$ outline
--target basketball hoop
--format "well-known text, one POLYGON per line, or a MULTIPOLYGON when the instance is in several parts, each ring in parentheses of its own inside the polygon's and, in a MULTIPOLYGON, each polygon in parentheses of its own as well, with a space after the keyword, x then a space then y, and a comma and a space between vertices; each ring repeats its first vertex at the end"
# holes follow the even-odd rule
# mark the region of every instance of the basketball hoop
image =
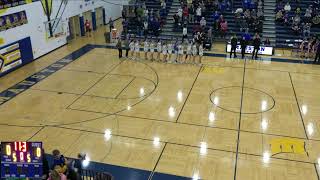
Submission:
POLYGON ((63 37, 66 37, 67 35, 67 25, 66 21, 62 20, 62 18, 58 18, 53 20, 45 22, 45 35, 47 38, 48 39, 63 37), (52 29, 52 35, 50 38, 50 25, 52 29))

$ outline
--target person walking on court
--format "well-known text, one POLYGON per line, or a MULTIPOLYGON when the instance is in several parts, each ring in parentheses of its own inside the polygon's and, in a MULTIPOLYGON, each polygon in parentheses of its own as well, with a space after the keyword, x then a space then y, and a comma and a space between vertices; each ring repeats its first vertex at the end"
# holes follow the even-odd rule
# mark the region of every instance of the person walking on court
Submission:
POLYGON ((124 43, 125 48, 126 52, 126 58, 128 58, 129 50, 130 49, 129 42, 129 38, 126 38, 126 39, 124 43))
POLYGON ((199 65, 201 65, 203 56, 204 54, 204 49, 202 44, 200 44, 199 47, 199 65))
POLYGON ((154 61, 154 57, 155 47, 155 42, 152 40, 151 39, 150 46, 150 53, 151 61, 154 61))
POLYGON ((231 39, 231 44, 230 59, 232 56, 232 54, 234 54, 234 58, 236 58, 237 57, 236 52, 237 45, 238 41, 236 34, 233 34, 232 38, 231 39))
POLYGON ((110 17, 109 23, 110 31, 111 33, 112 29, 114 29, 114 20, 113 22, 112 17, 110 17))
POLYGON ((160 57, 162 50, 162 43, 160 39, 159 38, 157 45, 157 61, 161 61, 160 57))
POLYGON ((242 59, 244 59, 246 50, 248 43, 248 42, 245 37, 242 37, 241 41, 240 39, 241 51, 242 59))
POLYGON ((318 40, 318 43, 315 57, 314 63, 318 63, 316 62, 320 63, 320 40, 318 40))
POLYGON ((89 20, 86 20, 85 23, 85 28, 86 36, 87 34, 90 38, 91 36, 91 26, 89 20))
POLYGON ((122 41, 120 37, 119 36, 118 41, 116 45, 117 48, 119 52, 119 58, 122 58, 122 41))
POLYGON ((258 58, 258 54, 260 47, 261 41, 260 37, 258 33, 257 32, 253 41, 254 51, 253 49, 252 58, 253 59, 255 58, 256 59, 258 58))
POLYGON ((135 41, 133 40, 132 39, 129 45, 130 49, 130 55, 132 60, 134 60, 135 44, 135 41))

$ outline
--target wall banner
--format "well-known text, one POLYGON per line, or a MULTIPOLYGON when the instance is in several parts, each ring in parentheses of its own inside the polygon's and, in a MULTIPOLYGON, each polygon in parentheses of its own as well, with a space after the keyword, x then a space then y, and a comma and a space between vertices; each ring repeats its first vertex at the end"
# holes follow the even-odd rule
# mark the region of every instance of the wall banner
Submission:
POLYGON ((0 10, 9 8, 17 6, 26 4, 38 1, 40 0, 0 0, 0 10))
POLYGON ((0 47, 0 76, 1 76, 19 67, 32 61, 33 61, 33 54, 30 37, 26 38, 18 41, 4 46, 0 47))
POLYGON ((3 16, 0 17, 0 31, 3 31, 23 25, 28 23, 27 16, 25 11, 21 11, 19 12, 3 16))

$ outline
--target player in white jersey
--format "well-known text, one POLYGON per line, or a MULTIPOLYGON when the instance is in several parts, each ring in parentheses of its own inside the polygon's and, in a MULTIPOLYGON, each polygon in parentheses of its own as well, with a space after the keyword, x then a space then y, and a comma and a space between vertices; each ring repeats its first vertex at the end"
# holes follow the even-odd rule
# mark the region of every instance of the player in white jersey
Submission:
POLYGON ((145 56, 145 60, 148 60, 148 53, 150 46, 149 48, 149 43, 147 39, 144 41, 144 50, 145 56))
POLYGON ((158 40, 157 47, 157 60, 160 61, 160 55, 162 51, 162 45, 161 40, 158 40))
POLYGON ((201 64, 203 55, 204 53, 204 49, 202 44, 200 44, 199 49, 199 64, 201 64))
POLYGON ((132 39, 129 45, 130 49, 130 55, 132 59, 134 59, 134 55, 135 45, 135 41, 133 40, 132 39))
POLYGON ((173 46, 172 42, 169 42, 167 46, 168 52, 168 62, 172 61, 171 60, 172 55, 173 51, 173 46))
POLYGON ((138 40, 136 40, 135 45, 135 57, 136 59, 140 59, 140 41, 138 40))
POLYGON ((187 63, 191 61, 192 55, 192 41, 190 41, 187 46, 187 49, 186 56, 185 60, 187 63))
POLYGON ((192 47, 193 63, 195 63, 195 59, 198 53, 198 51, 196 43, 194 43, 192 47))
POLYGON ((151 61, 155 60, 154 59, 154 58, 155 44, 153 40, 151 40, 150 45, 150 51, 151 61))
POLYGON ((166 43, 163 43, 162 50, 163 58, 163 62, 166 62, 167 58, 167 47, 166 43))
POLYGON ((183 61, 184 47, 182 43, 178 45, 178 61, 179 63, 183 63, 183 61))

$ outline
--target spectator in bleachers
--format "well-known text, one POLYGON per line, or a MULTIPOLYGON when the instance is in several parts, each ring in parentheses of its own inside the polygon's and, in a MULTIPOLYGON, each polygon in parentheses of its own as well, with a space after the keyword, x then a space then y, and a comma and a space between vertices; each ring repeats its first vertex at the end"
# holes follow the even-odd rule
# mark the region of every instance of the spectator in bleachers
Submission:
POLYGON ((188 7, 186 5, 183 9, 183 19, 182 20, 183 24, 187 22, 188 21, 189 11, 188 7))
POLYGON ((220 15, 218 11, 214 11, 216 12, 212 15, 213 20, 215 21, 219 19, 220 15))
POLYGON ((315 50, 317 50, 315 48, 317 41, 316 37, 312 37, 308 44, 308 58, 313 58, 315 54, 315 50))
POLYGON ((202 17, 200 21, 201 28, 204 29, 205 29, 206 25, 206 21, 204 17, 202 17))
POLYGON ((227 30, 228 30, 228 26, 227 21, 223 20, 220 22, 221 36, 221 37, 225 38, 227 30))
POLYGON ((194 18, 195 12, 194 6, 195 5, 191 4, 188 11, 189 11, 189 22, 192 23, 194 22, 194 18))
POLYGON ((66 162, 67 162, 66 158, 61 154, 60 155, 60 151, 56 149, 52 151, 52 154, 54 158, 53 162, 52 169, 56 168, 58 166, 61 168, 59 172, 62 173, 66 173, 67 171, 67 166, 66 162))
POLYGON ((300 46, 300 54, 301 52, 300 57, 306 57, 306 56, 308 52, 308 39, 305 38, 301 43, 300 46))
POLYGON ((264 13, 262 9, 258 9, 257 16, 259 20, 264 20, 264 13))
POLYGON ((144 36, 147 36, 148 34, 148 22, 146 19, 143 24, 144 24, 144 29, 143 27, 144 31, 144 36))
POLYGON ((318 39, 318 43, 316 49, 316 53, 314 63, 318 62, 319 64, 320 62, 320 43, 318 39))
POLYGON ((284 7, 284 9, 286 12, 290 12, 291 10, 291 6, 289 2, 288 1, 284 7))
POLYGON ((298 23, 293 23, 292 27, 291 28, 293 31, 295 35, 299 35, 300 33, 301 28, 300 27, 298 23))
POLYGON ((183 34, 182 41, 183 43, 184 41, 185 40, 183 39, 188 38, 187 25, 184 25, 182 33, 183 34))
POLYGON ((304 38, 309 37, 310 37, 310 34, 311 32, 310 33, 311 25, 310 23, 305 23, 303 26, 303 36, 304 38))
POLYGON ((246 29, 243 34, 242 37, 244 37, 247 42, 248 40, 248 43, 251 39, 252 38, 249 32, 248 33, 248 29, 246 29))
POLYGON ((279 10, 276 14, 276 21, 281 23, 282 21, 283 23, 284 18, 283 20, 284 16, 283 15, 282 10, 279 10))
POLYGON ((161 2, 161 9, 164 9, 165 11, 166 7, 166 2, 167 1, 163 0, 161 2))
POLYGON ((56 168, 50 172, 50 174, 48 180, 67 180, 66 174, 65 176, 63 173, 59 172, 59 167, 56 168))
POLYGON ((305 22, 310 22, 311 21, 312 13, 312 6, 309 6, 306 10, 305 15, 304 13, 305 22))
POLYGON ((179 27, 181 25, 182 21, 183 11, 181 7, 180 7, 177 12, 178 17, 179 19, 179 23, 178 21, 179 27))
POLYGON ((198 23, 201 19, 202 15, 202 11, 200 5, 196 10, 197 21, 198 23))
POLYGON ((313 7, 318 8, 320 7, 320 0, 314 0, 313 3, 313 7))
POLYGON ((301 19, 299 15, 297 14, 296 14, 293 19, 293 23, 300 24, 301 23, 301 19))
POLYGON ((264 42, 264 45, 267 46, 271 44, 270 39, 267 37, 264 42))

